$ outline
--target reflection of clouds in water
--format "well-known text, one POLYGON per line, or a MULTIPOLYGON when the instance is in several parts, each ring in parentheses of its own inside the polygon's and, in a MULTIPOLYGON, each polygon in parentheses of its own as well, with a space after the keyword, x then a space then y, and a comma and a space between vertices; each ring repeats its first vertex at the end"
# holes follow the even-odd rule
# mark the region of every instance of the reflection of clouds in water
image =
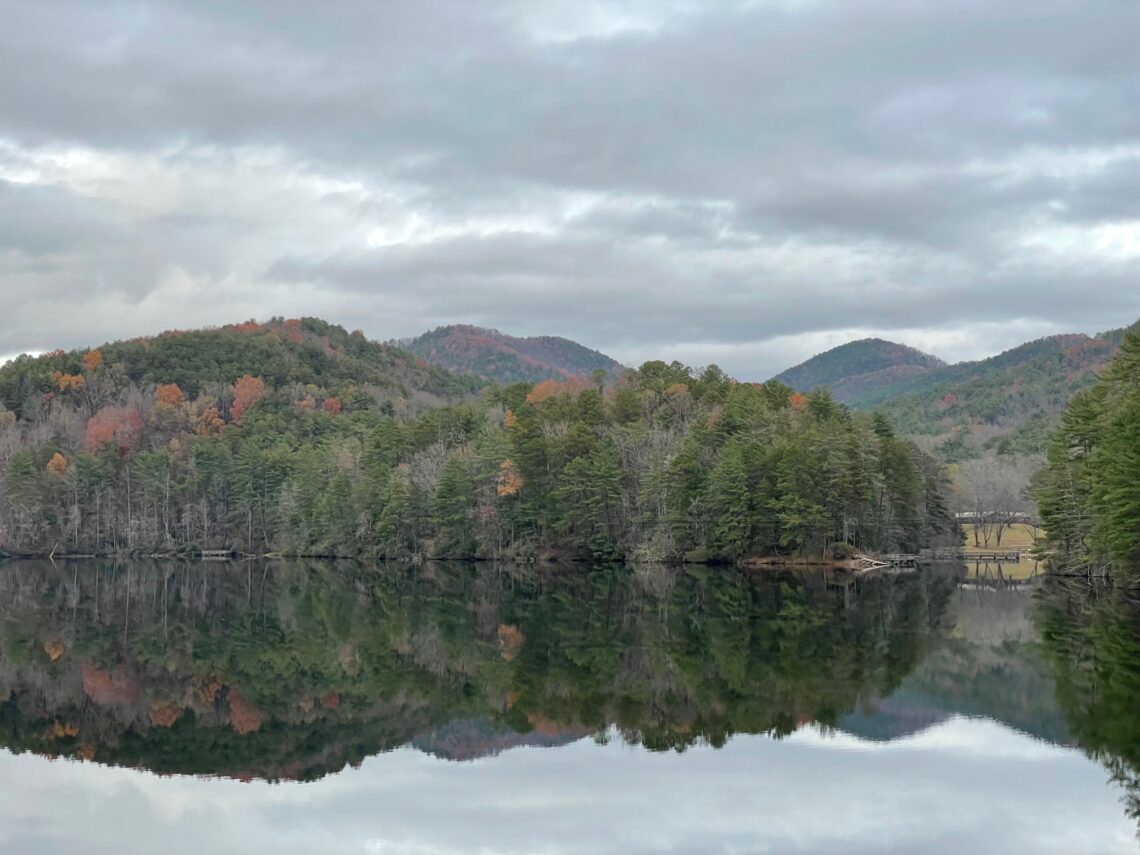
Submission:
POLYGON ((652 754, 616 742, 602 748, 587 739, 560 749, 516 749, 493 759, 451 764, 407 748, 367 760, 364 765, 312 784, 271 784, 161 777, 120 769, 1 753, 0 850, 17 852, 236 853, 279 851, 387 853, 645 851, 700 852, 724 850, 779 851, 1012 852, 1134 851, 1134 833, 1102 768, 1074 750, 1052 746, 983 720, 954 719, 911 737, 884 744, 804 729, 785 741, 739 735, 725 749, 694 748, 683 754, 652 754))

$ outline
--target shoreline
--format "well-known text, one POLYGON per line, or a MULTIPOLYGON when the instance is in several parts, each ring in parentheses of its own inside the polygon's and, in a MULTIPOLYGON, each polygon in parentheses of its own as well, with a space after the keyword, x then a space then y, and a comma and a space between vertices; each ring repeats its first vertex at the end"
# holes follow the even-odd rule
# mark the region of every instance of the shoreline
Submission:
POLYGON ((859 554, 846 560, 812 556, 746 556, 734 561, 720 560, 651 560, 624 558, 601 562, 586 558, 573 558, 558 556, 503 557, 471 556, 464 557, 446 556, 370 557, 315 553, 247 553, 240 550, 214 550, 100 553, 82 552, 60 552, 54 551, 0 552, 0 564, 15 561, 109 561, 114 562, 144 560, 182 561, 189 563, 222 563, 226 562, 307 560, 421 564, 426 563, 492 563, 551 566, 564 565, 587 566, 612 563, 637 567, 674 566, 734 567, 746 569, 780 568, 785 569, 827 569, 859 572, 859 563, 865 556, 859 554))

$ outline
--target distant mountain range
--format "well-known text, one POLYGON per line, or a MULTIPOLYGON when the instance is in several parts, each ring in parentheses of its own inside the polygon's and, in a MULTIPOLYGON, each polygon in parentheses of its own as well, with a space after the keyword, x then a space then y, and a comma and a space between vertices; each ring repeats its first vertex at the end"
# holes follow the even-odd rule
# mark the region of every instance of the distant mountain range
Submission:
POLYGON ((1080 334, 1058 335, 1031 341, 984 360, 949 364, 909 347, 875 338, 852 342, 818 355, 772 378, 804 392, 821 385, 829 388, 836 399, 856 409, 874 409, 884 412, 902 433, 955 437, 974 432, 986 443, 1014 452, 1041 451, 1053 422, 1075 392, 1092 384, 1098 371, 1111 359, 1127 330, 1122 328, 1091 336, 1080 334))
POLYGON ((438 328, 415 338, 394 343, 426 361, 430 365, 504 384, 588 376, 598 369, 615 376, 624 366, 606 355, 564 338, 551 336, 515 337, 495 330, 466 325, 453 325, 438 328))

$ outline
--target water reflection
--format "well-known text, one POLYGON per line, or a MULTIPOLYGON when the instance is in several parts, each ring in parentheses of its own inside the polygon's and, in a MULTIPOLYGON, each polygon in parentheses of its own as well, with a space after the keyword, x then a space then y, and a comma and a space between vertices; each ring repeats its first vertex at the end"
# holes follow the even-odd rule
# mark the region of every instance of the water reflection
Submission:
POLYGON ((623 741, 656 750, 723 744, 733 733, 789 734, 810 721, 833 728, 862 701, 889 696, 940 636, 955 573, 947 571, 859 581, 817 573, 765 574, 726 571, 610 568, 586 574, 456 565, 377 569, 343 565, 270 563, 240 565, 8 565, 0 570, 2 651, 0 737, 12 748, 174 773, 312 779, 406 743, 454 759, 470 759, 521 744, 556 745, 616 729, 623 741))
POLYGON ((1056 681, 1056 698, 1079 745, 1093 758, 1105 763, 1115 781, 1125 791, 1124 801, 1129 817, 1140 821, 1140 634, 1140 602, 1135 591, 1105 579, 1049 577, 1044 582, 1037 600, 1037 623, 1056 681))
MULTIPOLYGON (((249 851, 264 851, 274 824, 360 822, 364 796, 405 839, 359 837, 351 847, 403 852, 430 841, 434 851, 462 851, 475 840, 506 850, 757 849, 758 816, 766 817, 765 846, 780 848, 957 851, 1074 851, 1075 840, 1106 850, 1136 845, 1117 797, 1136 815, 1138 665, 1137 613, 1122 592, 1048 579, 1033 586, 982 586, 960 566, 859 580, 843 574, 617 567, 593 570, 446 565, 391 567, 276 562, 239 564, 9 564, 0 566, 0 742, 18 756, 0 754, 0 782, 17 780, 106 810, 103 792, 112 782, 134 794, 131 811, 155 814, 156 833, 175 833, 154 798, 180 807, 248 803, 249 818, 249 851), (391 788, 411 786, 431 805, 448 804, 448 821, 427 820, 431 841, 416 836, 418 810, 391 788), (229 790, 240 781, 322 781, 300 804, 292 790, 229 790), (476 821, 497 812, 528 834, 498 837, 476 821), (582 829, 555 829, 586 811, 600 823, 588 846, 582 829), (139 768, 165 776, 162 786, 139 783, 139 768), (35 755, 95 761, 46 766, 35 755), (693 802, 692 810, 676 802, 679 787, 693 802), (700 804, 722 823, 693 815, 700 804), (289 801, 289 817, 271 807, 289 801), (1125 789, 1106 791, 1109 776, 1125 789), (624 803, 631 816, 609 815, 624 803)), ((17 832, 39 808, 16 800, 0 813, 0 844, 45 850, 42 831, 17 832)), ((93 830, 61 836, 58 851, 82 851, 93 830)), ((195 826, 198 851, 217 846, 195 826)))

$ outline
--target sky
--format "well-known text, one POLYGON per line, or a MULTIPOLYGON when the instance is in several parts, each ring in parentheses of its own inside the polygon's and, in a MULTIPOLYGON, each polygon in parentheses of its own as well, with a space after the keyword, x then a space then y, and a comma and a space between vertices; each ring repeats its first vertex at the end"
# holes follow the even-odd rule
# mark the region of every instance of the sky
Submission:
POLYGON ((277 315, 315 315, 381 339, 411 336, 440 324, 475 323, 512 333, 565 335, 633 365, 651 357, 719 365, 741 379, 763 379, 827 347, 874 334, 953 360, 989 355, 1044 334, 1124 327, 1140 315, 1140 5, 1132 0, 701 0, 419 0, 409 3, 368 0, 166 0, 0 0, 0 356, 277 315))
POLYGON ((586 740, 558 749, 520 748, 476 762, 452 763, 406 748, 367 759, 361 766, 310 784, 278 784, 157 776, 140 771, 0 752, 0 845, 5 851, 63 855, 105 851, 129 855, 161 851, 167 854, 283 852, 448 855, 463 853, 678 853, 739 852, 1012 853, 1135 852, 1137 832, 1104 768, 1075 749, 1049 745, 990 721, 958 718, 891 743, 868 742, 843 734, 826 736, 807 728, 780 742, 761 736, 736 736, 723 748, 694 747, 681 754, 645 752, 614 741, 603 747, 586 740))

